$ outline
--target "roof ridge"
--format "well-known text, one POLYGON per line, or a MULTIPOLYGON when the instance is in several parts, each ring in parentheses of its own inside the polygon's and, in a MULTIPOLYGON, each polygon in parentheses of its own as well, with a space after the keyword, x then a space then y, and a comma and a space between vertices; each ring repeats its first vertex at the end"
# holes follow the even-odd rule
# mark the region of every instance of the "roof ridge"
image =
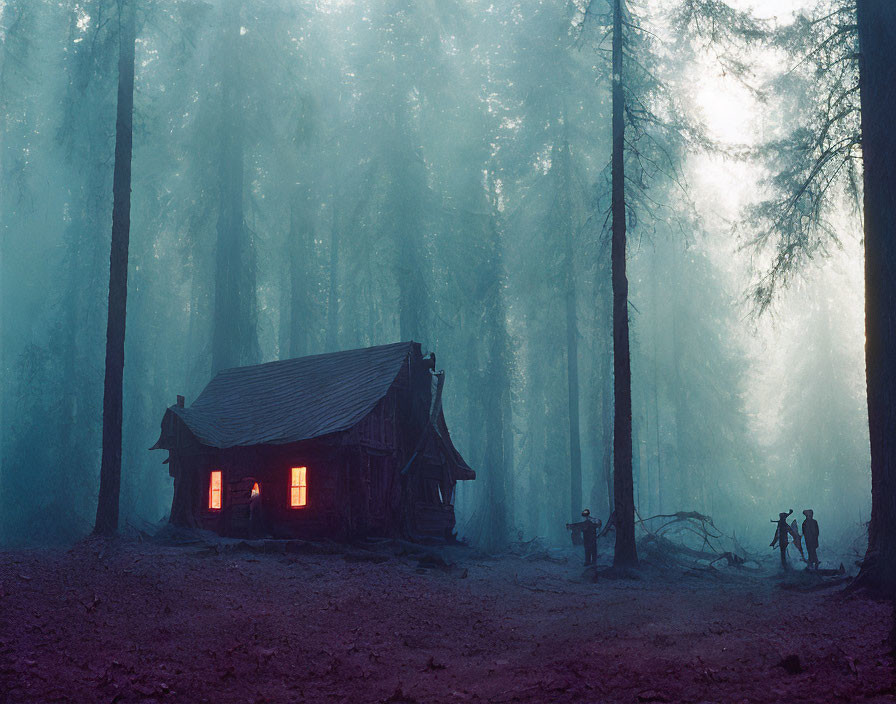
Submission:
POLYGON ((220 371, 207 385, 189 407, 173 406, 168 410, 182 420, 196 438, 204 445, 220 448, 269 444, 287 444, 346 430, 368 415, 393 385, 403 365, 418 344, 410 341, 275 361, 220 371))
POLYGON ((212 379, 216 378, 218 375, 234 371, 278 365, 283 365, 301 360, 308 360, 320 358, 333 357, 350 354, 356 352, 402 346, 409 346, 416 344, 414 340, 410 340, 371 346, 355 348, 330 352, 319 353, 297 357, 291 357, 235 367, 228 367, 219 370, 212 379))

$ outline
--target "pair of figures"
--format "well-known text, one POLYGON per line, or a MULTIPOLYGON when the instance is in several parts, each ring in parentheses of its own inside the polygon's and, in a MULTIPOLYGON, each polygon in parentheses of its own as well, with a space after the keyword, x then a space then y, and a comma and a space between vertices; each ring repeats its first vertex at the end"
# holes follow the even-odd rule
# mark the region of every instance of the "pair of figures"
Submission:
POLYGON ((770 521, 777 524, 774 538, 769 547, 779 547, 782 567, 787 567, 786 550, 790 538, 803 557, 802 541, 805 541, 808 554, 808 569, 818 569, 819 561, 817 557, 817 550, 819 542, 819 528, 812 509, 807 509, 803 511, 805 518, 802 526, 803 530, 801 536, 795 518, 789 526, 787 520, 793 512, 793 508, 786 513, 779 513, 779 519, 770 521))

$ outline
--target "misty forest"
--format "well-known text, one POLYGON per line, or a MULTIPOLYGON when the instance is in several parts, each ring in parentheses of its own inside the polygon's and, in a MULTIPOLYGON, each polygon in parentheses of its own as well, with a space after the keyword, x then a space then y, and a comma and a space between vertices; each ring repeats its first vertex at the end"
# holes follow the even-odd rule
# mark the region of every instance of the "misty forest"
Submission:
POLYGON ((0 0, 0 702, 267 701, 482 702, 889 701, 895 695, 896 497, 896 145, 890 119, 896 100, 896 4, 877 0, 0 0))

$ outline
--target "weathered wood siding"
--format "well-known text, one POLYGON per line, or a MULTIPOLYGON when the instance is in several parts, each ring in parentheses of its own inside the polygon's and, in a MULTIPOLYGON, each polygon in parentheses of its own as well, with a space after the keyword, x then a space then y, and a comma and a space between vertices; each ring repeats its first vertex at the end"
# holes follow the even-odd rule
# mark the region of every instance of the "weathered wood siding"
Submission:
POLYGON ((250 534, 249 505, 252 484, 259 483, 263 532, 279 537, 347 539, 366 535, 429 538, 449 538, 455 524, 453 501, 455 482, 434 430, 428 426, 432 400, 431 365, 418 354, 408 356, 388 392, 365 417, 349 430, 288 445, 265 445, 219 449, 202 445, 178 419, 163 430, 163 437, 174 437, 170 472, 175 478, 175 495, 171 520, 212 530, 223 535, 242 536, 250 534), (293 467, 307 467, 307 506, 290 508, 290 472, 293 467), (222 471, 222 509, 208 509, 208 490, 211 471, 222 471), (421 450, 407 473, 401 474, 416 449, 421 450))

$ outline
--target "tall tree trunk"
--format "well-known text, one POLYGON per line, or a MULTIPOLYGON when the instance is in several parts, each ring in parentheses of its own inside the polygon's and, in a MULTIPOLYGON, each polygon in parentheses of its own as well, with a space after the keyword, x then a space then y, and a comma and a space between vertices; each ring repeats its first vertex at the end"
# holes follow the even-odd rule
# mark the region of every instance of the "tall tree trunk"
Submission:
POLYGON ((661 484, 663 480, 662 461, 662 455, 660 433, 660 418, 658 398, 658 377, 657 360, 656 355, 657 351, 655 346, 654 350, 653 371, 653 404, 654 426, 654 439, 656 456, 655 463, 655 471, 652 489, 651 509, 653 513, 662 513, 662 491, 661 484))
POLYGON ((105 369, 100 487, 94 532, 101 535, 114 535, 118 528, 122 446, 122 406, 130 212, 132 137, 135 59, 135 11, 132 0, 118 0, 119 20, 119 74, 113 190, 113 207, 105 369))
MULTIPOLYGON (((582 509, 582 461, 581 456, 578 357, 578 327, 576 301, 576 285, 574 265, 572 224, 568 212, 564 221, 565 273, 565 294, 567 377, 570 464, 570 494, 571 518, 575 518, 582 509)), ((567 160, 569 159, 568 145, 564 144, 567 160)), ((574 536, 579 537, 581 533, 575 532, 574 536)))
POLYGON ((612 79, 612 253, 614 384, 614 499, 616 515, 616 537, 614 559, 614 566, 628 566, 637 564, 634 524, 634 507, 632 461, 632 406, 628 304, 628 283, 626 273, 626 216, 624 174, 624 121, 622 9, 622 0, 613 0, 612 79))
POLYGON ((663 513, 661 490, 661 484, 663 476, 662 467, 662 455, 660 435, 660 418, 658 398, 658 363, 659 307, 657 254, 655 246, 654 250, 652 280, 653 294, 653 386, 654 435, 656 457, 655 466, 656 470, 653 485, 653 494, 652 513, 663 513))
POLYGON ((413 145, 417 140, 404 106, 396 108, 394 120, 395 127, 392 169, 389 175, 392 180, 386 226, 391 230, 395 249, 395 262, 394 269, 398 294, 399 335, 401 340, 426 342, 428 301, 424 267, 425 257, 423 237, 423 211, 426 194, 426 175, 421 156, 415 152, 413 145))
POLYGON ((891 125, 896 96, 896 5, 892 0, 857 0, 857 13, 860 60, 860 81, 864 191, 866 349, 866 367, 872 483, 872 507, 867 554, 860 575, 860 581, 896 596, 896 411, 896 209, 896 134, 891 125))
MULTIPOLYGON (((492 294, 486 296, 485 331, 488 340, 487 359, 487 377, 490 387, 486 395, 486 421, 485 425, 486 445, 485 465, 491 474, 490 543, 492 548, 503 547, 507 542, 512 521, 512 487, 510 483, 512 476, 512 427, 511 423, 509 358, 510 350, 503 290, 504 286, 503 242, 499 226, 492 215, 487 221, 489 273, 492 294)), ((492 198, 488 204, 494 209, 496 199, 492 198)))
MULTIPOLYGON (((686 391, 685 376, 682 366, 682 353, 687 349, 683 341, 688 339, 687 328, 682 332, 682 321, 687 324, 687 317, 682 315, 679 306, 673 306, 670 315, 670 330, 671 384, 674 391, 672 395, 672 414, 674 418, 675 436, 675 457, 674 499, 675 505, 686 510, 700 510, 697 500, 700 484, 696 477, 697 468, 693 462, 694 454, 691 448, 691 408, 685 396, 686 391)), ((672 290, 681 290, 683 282, 678 249, 672 246, 666 259, 672 290)))
POLYGON ((212 373, 256 361, 258 345, 255 321, 255 261, 244 219, 243 197, 244 163, 243 129, 239 48, 240 34, 240 3, 236 0, 227 0, 223 12, 223 32, 221 43, 222 132, 220 139, 219 208, 217 226, 215 285, 212 339, 212 373))
POLYGON ((642 451, 644 447, 643 437, 648 431, 648 419, 647 405, 642 396, 639 400, 639 405, 643 410, 633 424, 633 474, 637 481, 637 485, 635 489, 635 508, 638 513, 649 516, 650 488, 650 465, 649 458, 642 451))

